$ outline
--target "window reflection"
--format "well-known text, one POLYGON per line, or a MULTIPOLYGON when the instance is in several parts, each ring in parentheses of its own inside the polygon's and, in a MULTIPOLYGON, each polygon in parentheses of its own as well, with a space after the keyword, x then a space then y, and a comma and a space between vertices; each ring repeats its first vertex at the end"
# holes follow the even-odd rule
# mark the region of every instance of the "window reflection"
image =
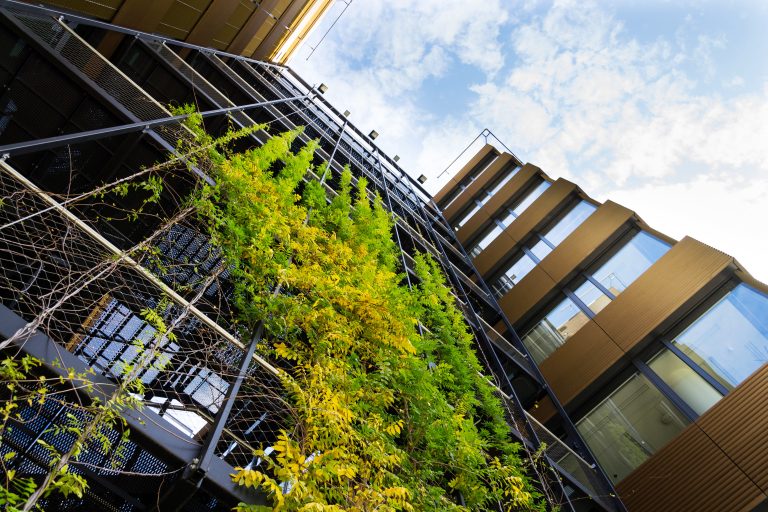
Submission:
POLYGON ((596 210, 596 206, 586 201, 582 201, 572 209, 556 224, 545 233, 544 237, 554 245, 557 246, 587 218, 596 210))
POLYGON ((551 184, 547 181, 543 181, 524 198, 517 204, 513 210, 516 217, 520 215, 548 189, 551 184))
POLYGON ((494 241, 504 230, 498 225, 494 224, 484 237, 474 246, 470 253, 472 257, 476 257, 478 255, 494 241))
POLYGON ((475 204, 473 208, 466 213, 460 220, 456 222, 454 229, 457 230, 467 222, 478 210, 484 206, 491 197, 515 176, 520 169, 519 165, 510 170, 506 169, 497 180, 490 188, 486 188, 480 191, 477 196, 473 198, 475 204))
POLYGON ((600 311, 662 256, 668 251, 670 245, 644 232, 639 232, 603 265, 591 274, 594 282, 587 281, 574 291, 583 303, 587 305, 595 315, 600 311), (600 286, 596 286, 595 281, 600 286))
MULTIPOLYGON (((531 245, 529 243, 530 251, 538 261, 525 253, 521 254, 509 267, 493 286, 500 296, 504 294, 522 279, 538 262, 542 260, 590 215, 595 211, 596 207, 592 204, 585 201, 581 201, 564 215, 558 222, 542 235, 540 235, 540 239, 531 245)), ((511 211, 501 222, 506 226, 515 218, 511 211)))
POLYGON ((672 341, 675 345, 728 390, 732 389, 744 380, 768 360, 768 298, 745 284, 740 284, 672 341))
POLYGON ((577 427, 600 464, 614 483, 619 482, 654 453, 677 435, 689 424, 689 420, 643 375, 636 373, 621 385, 602 402, 577 423, 577 427))
POLYGON ((536 363, 539 364, 560 346, 564 344, 566 340, 581 328, 590 318, 582 312, 572 300, 566 298, 551 310, 542 320, 526 333, 522 340, 528 349, 536 363))
POLYGON ((723 397, 715 388, 670 350, 664 349, 651 360, 648 365, 675 393, 693 409, 696 414, 701 415, 723 397))
POLYGON ((531 345, 529 349, 536 354, 534 358, 538 364, 547 357, 585 324, 592 315, 600 311, 669 249, 669 245, 641 231, 635 236, 604 264, 573 291, 579 302, 568 299, 561 302, 549 313, 525 336, 531 345))
POLYGON ((536 266, 536 262, 531 258, 527 254, 523 253, 496 282, 494 286, 499 296, 503 295, 515 285, 536 266))

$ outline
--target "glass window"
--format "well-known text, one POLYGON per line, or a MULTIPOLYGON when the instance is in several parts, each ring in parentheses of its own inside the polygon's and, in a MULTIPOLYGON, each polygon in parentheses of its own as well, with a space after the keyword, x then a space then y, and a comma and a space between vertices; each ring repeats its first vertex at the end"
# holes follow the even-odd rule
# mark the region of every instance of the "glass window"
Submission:
POLYGON ((670 388, 698 414, 702 414, 723 397, 718 391, 675 354, 668 349, 664 349, 647 364, 670 388))
POLYGON ((644 232, 639 232, 625 245, 592 275, 598 281, 615 296, 622 291, 663 255, 667 252, 670 246, 666 243, 644 232))
POLYGON ((472 257, 476 257, 478 255, 496 239, 504 230, 498 225, 494 223, 493 227, 487 233, 483 238, 478 241, 473 248, 470 253, 472 257))
POLYGON ((457 222, 454 229, 458 230, 461 227, 482 207, 482 203, 475 203, 474 207, 465 215, 457 222))
POLYGON ((488 196, 493 196, 497 192, 513 178, 521 168, 518 166, 508 172, 504 171, 501 172, 507 172, 502 177, 487 193, 488 196))
POLYGON ((702 368, 728 389, 734 388, 768 360, 768 297, 744 284, 740 284, 673 340, 674 344, 702 368))
POLYGON ((559 221, 544 234, 544 237, 556 247, 587 218, 596 210, 596 206, 586 201, 582 201, 573 208, 559 221))
POLYGON ((542 260, 553 250, 551 246, 542 240, 539 240, 536 244, 531 247, 531 252, 540 260, 542 260))
POLYGON ((498 294, 502 295, 505 293, 515 285, 520 282, 520 280, 536 266, 536 262, 531 258, 527 254, 523 253, 498 280, 495 286, 498 294))
POLYGON ((577 427, 599 462, 614 483, 619 482, 643 462, 678 434, 689 424, 689 420, 643 375, 636 373, 621 385, 607 398, 577 423, 577 427))
POLYGON ((611 298, 606 295, 596 286, 588 280, 574 290, 575 295, 595 314, 602 310, 605 306, 611 302, 611 298))
POLYGON ((540 197, 542 193, 548 189, 551 184, 547 181, 543 181, 534 189, 530 192, 514 207, 513 212, 516 217, 523 213, 534 201, 540 197))
POLYGON ((522 340, 538 365, 543 361, 586 323, 590 319, 570 299, 566 298, 556 306, 536 325, 526 333, 522 340))

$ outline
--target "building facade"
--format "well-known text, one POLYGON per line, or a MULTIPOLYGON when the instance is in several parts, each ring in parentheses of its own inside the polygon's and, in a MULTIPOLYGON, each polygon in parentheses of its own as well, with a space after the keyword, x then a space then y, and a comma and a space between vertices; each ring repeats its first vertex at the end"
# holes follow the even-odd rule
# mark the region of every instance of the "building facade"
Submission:
MULTIPOLYGON (((495 295, 509 323, 519 334, 521 348, 539 368, 543 377, 617 489, 628 510, 757 510, 765 506, 766 491, 764 439, 768 429, 768 412, 762 399, 768 384, 768 286, 755 280, 735 259, 690 237, 677 241, 651 228, 634 212, 610 201, 600 204, 566 179, 553 180, 541 170, 487 144, 434 198, 472 258, 473 264, 495 295)), ((555 432, 561 432, 554 402, 542 394, 528 411, 555 432)), ((506 335, 503 324, 495 327, 506 335)))
MULTIPOLYGON (((163 365, 142 374, 144 408, 125 415, 131 435, 119 468, 104 467, 111 455, 94 453, 78 469, 91 486, 85 496, 48 500, 49 510, 228 510, 239 501, 258 503, 265 497, 247 493, 228 478, 236 466, 259 464, 252 451, 273 441, 285 419, 275 366, 235 333, 228 313, 229 283, 215 276, 222 262, 178 199, 198 183, 210 180, 203 167, 173 174, 158 205, 128 219, 141 203, 142 195, 100 196, 100 187, 136 176, 177 152, 178 142, 188 136, 174 106, 194 104, 212 135, 265 122, 270 128, 237 143, 240 150, 265 143, 272 134, 304 126, 297 144, 318 140, 317 161, 329 161, 328 191, 330 195, 345 165, 382 198, 393 216, 402 269, 414 279, 412 255, 426 251, 441 263, 503 400, 513 436, 545 466, 541 484, 563 510, 749 510, 763 502, 761 434, 766 423, 759 407, 765 327, 765 286, 754 281, 733 259, 690 238, 677 242, 645 225, 635 214, 614 203, 597 204, 569 181, 549 179, 542 171, 488 145, 434 199, 341 112, 289 68, 258 59, 284 55, 327 6, 328 2, 154 2, 150 10, 141 2, 57 2, 64 11, 11 0, 0 0, 0 306, 2 350, 30 354, 44 362, 43 375, 93 374, 94 387, 66 391, 72 403, 107 396, 120 372, 137 358, 136 345, 156 338, 156 331, 140 312, 162 306, 177 324, 177 340, 161 340, 163 365), (709 348, 706 333, 721 325, 735 337, 726 350, 709 348), (157 267, 174 269, 158 277, 157 267)), ((65 450, 72 439, 53 435, 71 413, 65 401, 23 410, 26 419, 3 436, 0 452, 18 454, 12 471, 39 479, 50 462, 38 440, 65 450)))
POLYGON ((97 19, 12 0, 0 0, 0 205, 0 351, 33 356, 44 363, 39 376, 63 380, 57 392, 68 399, 26 404, 2 438, 3 473, 40 480, 46 475, 52 459, 41 443, 65 452, 74 440, 61 432, 79 410, 69 405, 104 399, 114 390, 117 377, 137 361, 144 347, 155 340, 161 350, 152 366, 141 374, 143 409, 124 413, 125 424, 104 434, 117 443, 126 427, 131 437, 120 444, 122 454, 91 452, 71 469, 90 483, 84 496, 51 496, 44 503, 46 510, 229 510, 238 502, 260 503, 266 499, 231 483, 234 468, 260 464, 253 449, 273 443, 286 418, 276 366, 260 356, 254 343, 239 339, 228 312, 231 289, 219 258, 180 199, 192 188, 212 179, 192 162, 164 172, 166 187, 156 206, 142 207, 143 193, 101 194, 101 187, 128 182, 178 153, 178 144, 190 136, 180 124, 187 115, 172 108, 191 103, 201 114, 207 131, 215 137, 232 127, 270 126, 236 143, 239 150, 263 144, 273 134, 304 126, 296 145, 318 140, 317 162, 330 161, 326 190, 332 195, 344 166, 350 166, 355 180, 366 177, 370 193, 380 195, 393 216, 402 269, 413 279, 413 254, 427 252, 440 262, 484 356, 509 416, 510 432, 544 468, 540 485, 565 510, 623 510, 609 478, 601 471, 574 425, 558 410, 564 430, 556 435, 527 411, 541 396, 543 377, 519 349, 511 327, 453 230, 427 192, 348 119, 288 67, 221 50, 105 22, 119 19, 100 13, 97 19), (141 312, 162 308, 175 326, 176 339, 164 339, 141 312), (65 386, 78 375, 89 375, 89 386, 65 386))

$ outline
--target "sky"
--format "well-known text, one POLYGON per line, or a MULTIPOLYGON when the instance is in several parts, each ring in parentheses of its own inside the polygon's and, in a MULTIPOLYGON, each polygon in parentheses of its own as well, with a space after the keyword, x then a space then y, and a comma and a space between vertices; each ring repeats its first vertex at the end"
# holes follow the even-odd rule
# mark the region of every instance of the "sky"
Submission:
POLYGON ((351 110, 350 121, 367 134, 373 128, 381 135, 376 142, 389 154, 401 156, 400 165, 413 176, 426 175, 426 189, 435 193, 484 142, 482 138, 456 164, 443 171, 486 127, 522 160, 540 166, 550 177, 570 179, 597 201, 613 200, 633 210, 652 227, 677 239, 688 235, 734 256, 755 278, 768 282, 768 14, 768 1, 616 0, 610 2, 510 0, 353 0, 319 45, 319 41, 346 4, 339 0, 288 64, 310 83, 327 83, 327 97, 339 110, 351 110))

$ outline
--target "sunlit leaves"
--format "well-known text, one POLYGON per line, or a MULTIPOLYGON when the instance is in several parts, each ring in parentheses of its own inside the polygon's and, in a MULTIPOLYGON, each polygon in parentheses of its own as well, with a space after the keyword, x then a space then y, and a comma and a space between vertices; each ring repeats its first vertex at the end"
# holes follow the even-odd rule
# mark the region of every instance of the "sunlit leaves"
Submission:
MULTIPOLYGON (((257 466, 237 469, 232 479, 238 484, 262 490, 276 510, 292 511, 498 510, 498 504, 523 510, 539 507, 531 494, 501 409, 474 353, 471 336, 435 262, 427 257, 416 257, 419 285, 412 290, 402 284, 398 254, 392 238, 393 220, 377 195, 371 194, 364 179, 355 180, 349 170, 332 177, 338 192, 329 202, 318 182, 300 183, 309 170, 321 176, 326 167, 312 168, 313 144, 291 154, 296 132, 274 137, 263 147, 225 159, 216 170, 217 188, 204 189, 197 201, 201 218, 232 269, 239 324, 253 326, 264 320, 267 332, 261 348, 291 369, 282 380, 296 421, 276 441, 256 453, 257 466), (419 321, 429 330, 419 334, 419 321)), ((242 503, 237 509, 243 512, 262 509, 242 503)))

